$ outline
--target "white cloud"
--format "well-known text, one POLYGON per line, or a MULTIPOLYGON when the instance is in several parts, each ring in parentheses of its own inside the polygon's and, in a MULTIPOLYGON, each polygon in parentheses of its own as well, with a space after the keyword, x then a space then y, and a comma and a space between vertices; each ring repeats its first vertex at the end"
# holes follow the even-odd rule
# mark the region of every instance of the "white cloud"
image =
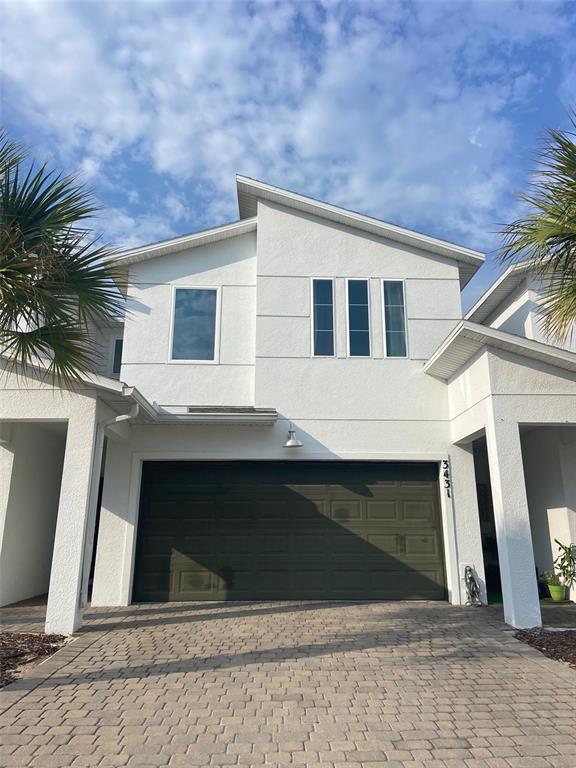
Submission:
POLYGON ((85 157, 81 162, 79 168, 83 179, 89 182, 96 178, 100 172, 101 166, 100 162, 95 157, 85 157))
POLYGON ((174 237, 178 234, 167 222, 165 217, 146 214, 140 216, 132 215, 119 208, 112 209, 107 208, 95 219, 95 225, 104 232, 106 240, 110 242, 114 247, 121 249, 131 248, 161 240, 174 237))
POLYGON ((235 218, 234 173, 241 172, 396 222, 480 247, 492 247, 492 229, 512 212, 519 168, 518 123, 536 108, 538 95, 548 86, 552 66, 564 101, 575 87, 568 75, 576 70, 570 8, 554 3, 453 2, 319 3, 100 3, 26 2, 5 6, 3 67, 11 100, 44 142, 49 137, 63 160, 81 166, 117 207, 106 219, 107 235, 129 242, 165 237, 176 227, 188 230, 235 218), (135 166, 147 173, 145 181, 127 178, 135 166), (551 44, 546 61, 538 47, 551 44))
POLYGON ((90 153, 94 158, 110 157, 113 152, 128 146, 146 130, 148 113, 143 107, 126 71, 116 64, 114 49, 110 47, 106 30, 91 24, 84 12, 96 7, 95 3, 70 5, 58 2, 20 2, 3 3, 2 54, 0 68, 12 86, 14 97, 25 114, 55 136, 62 154, 70 156, 74 150, 90 153))
POLYGON ((166 209, 171 220, 175 222, 184 221, 189 216, 189 212, 181 199, 174 194, 169 194, 164 201, 166 209))

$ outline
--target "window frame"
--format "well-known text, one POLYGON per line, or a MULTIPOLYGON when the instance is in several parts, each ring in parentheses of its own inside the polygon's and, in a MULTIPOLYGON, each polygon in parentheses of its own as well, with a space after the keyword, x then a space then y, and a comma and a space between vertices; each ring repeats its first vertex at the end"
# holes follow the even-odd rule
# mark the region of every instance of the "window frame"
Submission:
POLYGON ((381 278, 380 293, 382 305, 383 346, 384 359, 395 360, 393 359, 404 360, 409 359, 410 355, 407 311, 406 282, 404 278, 381 278), (405 339, 406 354, 402 356, 394 355, 388 355, 386 335, 386 321, 384 284, 387 282, 396 282, 402 284, 403 300, 405 339))
POLYGON ((123 347, 120 359, 120 368, 116 373, 114 370, 114 362, 116 345, 118 341, 122 341, 122 346, 124 341, 124 337, 123 333, 121 334, 114 334, 111 339, 109 355, 109 372, 112 377, 120 376, 121 369, 123 362, 123 358, 124 352, 123 347))
POLYGON ((179 284, 171 286, 171 299, 169 319, 169 323, 168 364, 201 365, 212 365, 219 364, 220 360, 220 336, 221 314, 221 286, 207 285, 198 285, 179 284), (210 290, 216 292, 215 324, 214 345, 214 354, 213 359, 173 359, 172 356, 175 322, 175 314, 176 292, 179 290, 210 290))
POLYGON ((336 357, 337 348, 336 309, 336 300, 335 279, 332 277, 321 277, 315 276, 310 278, 310 325, 311 333, 310 337, 311 349, 311 358, 331 359, 336 357), (330 355, 323 355, 315 354, 315 332, 314 303, 314 281, 321 280, 330 281, 332 291, 333 337, 333 353, 330 355))
POLYGON ((371 359, 373 356, 372 319, 371 292, 371 282, 370 278, 362 277, 346 277, 345 282, 346 320, 346 331, 347 353, 347 357, 353 359, 371 359), (368 328, 369 351, 369 355, 351 355, 350 350, 350 322, 349 311, 350 307, 349 296, 349 281, 364 281, 367 285, 368 328))

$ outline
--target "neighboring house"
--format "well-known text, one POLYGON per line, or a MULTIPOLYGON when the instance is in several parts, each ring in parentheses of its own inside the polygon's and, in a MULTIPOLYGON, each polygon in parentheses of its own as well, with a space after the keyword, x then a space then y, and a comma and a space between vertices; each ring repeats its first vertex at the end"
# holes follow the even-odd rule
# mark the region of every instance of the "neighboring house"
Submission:
POLYGON ((210 599, 427 599, 465 603, 464 567, 471 565, 484 595, 502 591, 506 621, 519 628, 541 624, 536 571, 551 568, 555 538, 576 541, 576 353, 544 342, 537 329, 538 289, 522 266, 509 269, 462 320, 460 292, 484 261, 480 253, 238 176, 239 222, 124 252, 113 259, 129 276, 126 326, 103 329, 105 358, 73 391, 53 390, 38 370, 4 374, 0 399, 0 599, 4 604, 48 592, 47 630, 70 632, 78 627, 91 584, 92 605, 117 606, 132 602, 210 599), (96 557, 90 556, 96 527, 96 557))

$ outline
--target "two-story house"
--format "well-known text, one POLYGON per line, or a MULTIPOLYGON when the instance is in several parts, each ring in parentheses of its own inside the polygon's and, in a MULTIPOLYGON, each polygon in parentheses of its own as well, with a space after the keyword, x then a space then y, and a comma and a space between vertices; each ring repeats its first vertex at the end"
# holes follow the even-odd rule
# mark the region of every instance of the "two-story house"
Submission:
POLYGON ((98 370, 70 391, 55 390, 39 371, 4 372, 0 412, 0 602, 6 604, 48 591, 47 628, 68 633, 78 627, 91 584, 92 605, 115 606, 144 601, 328 599, 423 599, 465 604, 464 568, 471 565, 483 596, 501 593, 507 622, 522 628, 540 624, 537 572, 552 566, 555 538, 576 541, 576 353, 537 336, 538 289, 524 269, 513 266, 462 319, 460 292, 484 261, 475 251, 243 177, 238 177, 239 222, 123 252, 113 259, 129 278, 125 327, 100 328, 106 355, 98 370))

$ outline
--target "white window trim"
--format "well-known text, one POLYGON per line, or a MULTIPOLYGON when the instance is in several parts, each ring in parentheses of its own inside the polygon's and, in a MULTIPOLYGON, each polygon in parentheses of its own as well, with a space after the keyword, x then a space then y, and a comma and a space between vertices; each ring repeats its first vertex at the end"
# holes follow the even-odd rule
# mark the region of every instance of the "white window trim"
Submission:
POLYGON ((395 360, 404 360, 410 358, 409 340, 407 310, 407 302, 406 283, 405 279, 399 278, 382 278, 380 286, 380 297, 382 308, 383 342, 384 359, 395 360), (405 338, 406 354, 402 356, 395 355, 390 357, 388 354, 386 336, 385 300, 384 295, 384 282, 398 282, 402 283, 403 289, 404 320, 405 332, 405 338))
POLYGON ((331 277, 319 277, 315 276, 310 278, 310 317, 311 321, 310 325, 311 331, 311 357, 328 359, 336 357, 337 346, 336 331, 336 308, 335 285, 335 279, 331 277), (314 280, 328 280, 331 282, 332 292, 333 329, 333 353, 330 355, 317 355, 314 351, 315 346, 314 343, 315 340, 314 335, 315 331, 314 320, 314 280))
POLYGON ((360 277, 351 277, 345 279, 346 322, 346 341, 347 357, 353 359, 369 359, 373 357, 372 319, 371 316, 372 312, 371 301, 370 278, 360 277), (349 290, 348 285, 350 281, 365 281, 367 285, 368 317, 369 349, 369 355, 350 355, 350 333, 349 310, 349 290))
POLYGON ((188 365, 192 364, 197 365, 212 365, 219 364, 220 356, 220 337, 221 315, 221 286, 205 285, 189 285, 179 284, 172 286, 171 293, 171 306, 169 318, 169 339, 167 363, 175 365, 183 364, 188 365), (198 359, 172 359, 172 355, 175 314, 175 307, 176 291, 181 289, 186 290, 212 290, 216 292, 215 327, 214 350, 214 358, 210 360, 198 359))

